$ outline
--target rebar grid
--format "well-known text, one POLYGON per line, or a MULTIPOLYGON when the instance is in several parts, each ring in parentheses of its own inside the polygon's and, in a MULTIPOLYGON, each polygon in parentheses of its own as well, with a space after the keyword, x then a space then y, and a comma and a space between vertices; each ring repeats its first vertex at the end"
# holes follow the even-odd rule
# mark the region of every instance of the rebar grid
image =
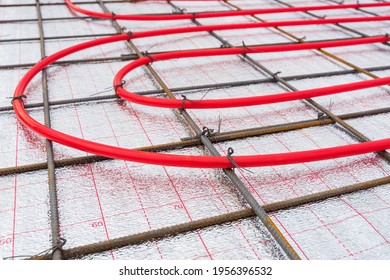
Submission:
MULTIPOLYGON (((45 258, 61 259, 61 251, 66 258, 73 258, 88 254, 125 246, 181 233, 200 228, 233 221, 253 216, 254 212, 250 209, 235 213, 230 213, 223 217, 211 217, 207 222, 202 220, 188 225, 180 225, 176 227, 154 231, 138 236, 123 237, 117 244, 115 239, 98 245, 92 244, 72 249, 60 250, 55 250, 53 255, 46 256, 45 258)), ((315 107, 327 115, 326 119, 316 120, 309 120, 304 124, 300 123, 277 126, 276 130, 272 130, 272 127, 254 129, 246 133, 238 132, 229 132, 224 135, 218 135, 208 138, 185 139, 181 142, 151 147, 139 148, 161 151, 199 145, 209 146, 213 142, 223 141, 261 135, 283 131, 288 131, 308 127, 338 123, 346 129, 360 141, 369 141, 369 139, 345 123, 345 118, 350 120, 351 116, 336 116, 316 103, 315 107)), ((0 171, 0 175, 10 174, 42 169, 48 169, 52 221, 53 247, 57 244, 58 238, 60 238, 58 226, 58 208, 56 194, 55 167, 93 162, 106 159, 102 157, 87 157, 82 159, 78 158, 55 162, 52 149, 52 143, 47 140, 47 163, 38 164, 39 169, 32 169, 20 167, 20 172, 16 169, 9 173, 0 171)), ((276 211, 341 195, 389 183, 389 177, 384 178, 342 188, 324 193, 319 193, 312 196, 301 197, 291 201, 285 201, 262 207, 267 212, 276 211)), ((50 126, 50 106, 82 102, 94 101, 92 98, 59 101, 49 102, 46 71, 43 70, 42 80, 44 103, 30 104, 31 108, 43 106, 45 114, 45 125, 50 126)), ((45 40, 56 39, 61 39, 61 37, 44 37, 43 30, 41 10, 42 4, 37 0, 35 5, 37 9, 39 30, 40 35, 41 57, 45 57, 45 40)), ((372 77, 376 77, 369 71, 383 70, 387 67, 364 69, 347 63, 354 69, 331 74, 337 75, 349 73, 368 73, 372 77)), ((190 116, 185 111, 181 113, 198 136, 201 132, 194 122, 190 120, 190 116)), ((159 90, 139 94, 152 94, 165 92, 169 94, 176 91, 185 91, 189 88, 179 89, 169 89, 166 85, 164 90, 159 90)), ((388 112, 388 108, 374 112, 358 112, 351 118, 367 115, 373 115, 388 112)), ((277 77, 278 82, 289 86, 292 90, 296 90, 286 81, 296 79, 296 77, 277 77)), ((134 49, 139 57, 143 56, 133 43, 129 41, 130 47, 134 49)), ((115 99, 115 95, 102 96, 95 100, 115 99)), ((301 76, 301 78, 319 76, 326 76, 326 73, 301 76)), ((272 82, 273 78, 259 80, 252 83, 272 82)), ((234 180, 239 180, 230 170, 226 170, 228 176, 233 176, 234 180)), ((68 63, 81 63, 88 62, 88 60, 76 60, 68 63)), ((200 88, 206 88, 219 87, 214 85, 201 85, 200 88)), ((106 10, 105 1, 96 1, 106 10)), ((244 81, 235 85, 223 85, 226 86, 239 86, 248 83, 244 81)), ((380 153, 385 159, 389 160, 388 153, 380 153)), ((119 34, 121 30, 119 25, 113 22, 119 34)), ((60 3, 48 3, 44 5, 60 5, 60 3)), ((8 111, 10 107, 5 107, 1 111, 8 111)), ((13 67, 27 67, 31 66, 16 65, 13 67)), ((149 71, 153 72, 153 67, 148 67, 149 71)), ((87 34, 79 37, 89 37, 87 34)), ((67 38, 77 38, 72 35, 67 38)), ((108 1, 112 3, 122 1, 108 1)), ((103 36, 104 34, 90 36, 103 36)), ((162 79, 160 84, 164 85, 162 79)), ((83 19, 88 17, 78 17, 83 19)), ((265 71, 265 67, 260 67, 265 71)), ((271 73, 269 70, 264 72, 271 73)), ((120 58, 111 58, 115 60, 120 58)))
MULTIPOLYGON (((46 142, 47 159, 48 179, 49 188, 50 204, 52 247, 55 248, 52 253, 52 260, 59 260, 63 257, 60 248, 58 247, 60 240, 59 215, 56 179, 54 157, 53 145, 52 141, 47 139, 46 142)), ((42 74, 43 103, 44 111, 44 122, 47 127, 51 127, 50 107, 49 102, 48 79, 47 73, 46 69, 42 69, 42 74)), ((36 6, 38 18, 39 31, 40 37, 40 47, 41 59, 46 58, 46 52, 44 36, 44 32, 42 20, 42 12, 39 0, 36 0, 36 6)))

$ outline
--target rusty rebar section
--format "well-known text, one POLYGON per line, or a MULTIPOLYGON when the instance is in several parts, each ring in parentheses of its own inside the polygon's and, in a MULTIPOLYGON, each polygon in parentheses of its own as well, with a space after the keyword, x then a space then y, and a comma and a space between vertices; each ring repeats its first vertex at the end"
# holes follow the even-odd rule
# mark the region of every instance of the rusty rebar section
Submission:
MULTIPOLYGON (((243 219, 254 217, 256 213, 251 209, 245 209, 233 212, 196 221, 172 226, 150 231, 122 237, 110 240, 63 250, 63 259, 70 259, 78 258, 89 254, 93 254, 103 252, 109 250, 121 248, 167 237, 171 237, 198 229, 221 225, 243 219)), ((269 204, 263 206, 264 211, 268 213, 287 209, 304 205, 310 203, 314 203, 328 199, 380 186, 390 183, 390 176, 382 178, 325 191, 269 204)), ((33 259, 47 259, 48 256, 34 257, 33 259)))
MULTIPOLYGON (((52 141, 46 139, 47 164, 49 195, 50 213, 51 231, 52 247, 58 249, 54 249, 50 257, 55 260, 61 260, 62 256, 61 249, 56 247, 61 237, 60 233, 59 220, 57 190, 55 170, 54 154, 52 141)), ((42 79, 41 77, 42 84, 44 120, 46 126, 50 128, 51 126, 50 107, 49 102, 48 81, 47 72, 44 68, 42 71, 42 79)), ((40 42, 40 49, 41 59, 44 59, 46 56, 46 50, 45 45, 42 12, 39 0, 36 0, 36 7, 38 19, 39 34, 40 42)))
MULTIPOLYGON (((199 90, 210 89, 229 88, 274 82, 275 78, 271 77, 269 78, 232 82, 228 82, 213 84, 205 84, 190 86, 170 88, 170 92, 196 91, 199 90)), ((48 102, 50 106, 73 104, 95 101, 119 100, 118 96, 115 94, 110 94, 106 95, 99 95, 80 98, 76 98, 52 101, 48 102)), ((358 71, 354 69, 348 70, 334 71, 322 73, 315 73, 300 75, 284 76, 280 76, 283 80, 287 81, 325 77, 358 73, 358 71)), ((137 92, 134 94, 145 95, 163 94, 165 92, 159 88, 154 90, 149 90, 137 92)), ((389 66, 371 67, 364 69, 368 71, 375 71, 390 70, 390 64, 389 66)), ((31 103, 25 104, 25 108, 34 108, 43 107, 43 102, 38 103, 31 103)), ((13 106, 0 107, 0 112, 13 111, 13 106)), ((89 59, 85 60, 81 59, 79 60, 72 60, 76 63, 83 63, 94 59, 89 59)), ((94 62, 111 59, 108 57, 103 59, 95 59, 94 62)), ((128 57, 125 56, 123 60, 128 60, 128 57)), ((60 63, 66 63, 70 60, 64 61, 60 63)), ((32 67, 35 64, 31 64, 32 67)))
MULTIPOLYGON (((79 16, 77 17, 61 17, 45 18, 41 20, 44 21, 54 21, 73 20, 87 20, 85 19, 97 21, 102 21, 105 19, 100 19, 88 16, 79 16)), ((38 22, 38 19, 30 18, 32 19, 24 19, 6 20, 0 20, 0 24, 16 23, 31 22, 38 22)))

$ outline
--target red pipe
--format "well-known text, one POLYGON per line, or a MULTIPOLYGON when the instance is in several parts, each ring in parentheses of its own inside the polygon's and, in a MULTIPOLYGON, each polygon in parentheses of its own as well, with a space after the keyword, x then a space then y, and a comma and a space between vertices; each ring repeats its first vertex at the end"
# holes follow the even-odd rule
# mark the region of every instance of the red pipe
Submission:
MULTIPOLYGON (((71 136, 47 127, 38 122, 27 113, 23 105, 22 97, 26 88, 33 78, 43 69, 52 63, 64 57, 79 51, 104 44, 131 39, 128 34, 120 35, 102 38, 83 43, 67 48, 45 58, 32 67, 20 81, 15 91, 13 105, 16 114, 19 120, 28 127, 37 133, 50 140, 81 150, 91 153, 113 158, 150 164, 173 166, 204 168, 233 168, 232 164, 227 157, 219 156, 189 156, 166 154, 158 154, 154 153, 137 151, 98 143, 71 136)), ((248 167, 278 165, 298 163, 330 159, 349 156, 381 151, 390 148, 390 138, 345 146, 298 152, 284 153, 265 155, 235 156, 234 160, 239 166, 248 167)), ((227 55, 232 55, 243 48, 218 49, 218 51, 223 51, 227 55)), ((373 39, 375 42, 383 41, 383 37, 367 38, 367 40, 373 39)), ((199 51, 193 51, 197 54, 206 54, 199 51)), ((145 58, 140 58, 138 61, 145 62, 145 58)), ((192 55, 187 51, 187 58, 192 55)), ((253 48, 246 50, 252 53, 253 48)), ((340 45, 339 41, 333 42, 340 45)), ((288 44, 285 48, 291 48, 288 44)), ((293 45, 294 48, 301 45, 293 45)), ((212 52, 217 50, 207 50, 212 52)))
POLYGON ((231 11, 209 12, 192 13, 174 14, 152 14, 148 15, 126 14, 111 14, 92 11, 81 8, 78 6, 73 4, 71 0, 64 0, 70 9, 88 16, 105 19, 122 20, 156 21, 163 20, 176 20, 208 18, 223 17, 239 16, 263 14, 283 13, 294 12, 301 12, 312 11, 327 10, 346 9, 351 8, 355 9, 359 8, 382 7, 390 6, 390 3, 385 2, 381 3, 365 3, 345 4, 335 5, 313 6, 278 8, 243 10, 231 11))
POLYGON ((234 24, 210 25, 195 26, 174 28, 166 29, 154 30, 130 33, 131 39, 159 36, 166 35, 200 32, 211 31, 233 30, 238 29, 265 28, 271 27, 292 26, 301 26, 318 25, 331 24, 348 23, 380 21, 390 21, 390 16, 376 16, 374 17, 363 17, 341 18, 318 19, 310 20, 295 20, 281 21, 259 22, 244 23, 234 24))
MULTIPOLYGON (((390 77, 386 77, 377 79, 315 89, 253 97, 205 100, 179 100, 165 99, 138 95, 130 92, 121 87, 117 87, 116 91, 119 96, 129 101, 140 104, 150 106, 166 108, 187 109, 202 109, 225 108, 260 105, 304 99, 350 91, 362 89, 390 84, 390 77)), ((170 52, 143 57, 132 62, 121 69, 114 78, 114 86, 119 85, 124 78, 126 74, 135 69, 150 62, 193 57, 199 57, 256 53, 281 52, 305 50, 334 47, 346 46, 386 42, 390 40, 389 36, 380 36, 368 38, 343 40, 335 41, 312 43, 271 46, 228 48, 182 51, 170 52)))

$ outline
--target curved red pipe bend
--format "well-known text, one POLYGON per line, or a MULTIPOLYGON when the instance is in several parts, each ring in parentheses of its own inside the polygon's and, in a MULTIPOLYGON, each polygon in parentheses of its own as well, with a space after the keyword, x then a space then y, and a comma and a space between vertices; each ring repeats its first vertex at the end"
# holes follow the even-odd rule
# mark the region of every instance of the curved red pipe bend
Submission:
POLYGON ((148 15, 116 14, 111 14, 91 11, 89 10, 83 9, 76 5, 70 0, 64 0, 69 8, 75 11, 91 17, 106 19, 151 21, 166 20, 177 20, 192 19, 207 18, 224 17, 239 16, 261 14, 281 13, 326 10, 330 10, 354 8, 360 8, 381 7, 390 6, 390 3, 385 2, 377 3, 365 3, 345 4, 335 5, 313 6, 296 7, 278 8, 263 9, 243 10, 232 11, 210 12, 193 13, 173 14, 148 15))
MULTIPOLYGON (((321 96, 356 90, 385 85, 390 84, 390 77, 385 77, 372 80, 358 82, 308 90, 252 97, 206 100, 181 100, 165 99, 139 95, 130 92, 121 87, 117 87, 116 91, 119 96, 129 101, 140 104, 150 106, 166 108, 187 109, 202 109, 225 108, 260 105, 304 99, 321 96)), ((119 85, 126 75, 131 71, 143 65, 153 62, 174 59, 194 57, 199 57, 256 53, 277 52, 295 51, 334 47, 357 45, 375 43, 382 43, 390 40, 389 36, 380 36, 368 38, 343 40, 326 42, 270 46, 230 48, 211 49, 170 52, 148 56, 135 60, 124 67, 118 72, 114 79, 113 85, 119 85)))
POLYGON ((195 26, 174 28, 166 29, 154 30, 138 32, 128 32, 132 39, 158 36, 167 35, 199 32, 210 31, 217 31, 239 29, 262 28, 272 27, 291 26, 304 26, 315 25, 332 24, 345 23, 381 21, 390 21, 390 16, 376 16, 374 17, 363 17, 341 18, 318 19, 310 20, 295 20, 281 21, 259 22, 232 24, 210 25, 195 26))
MULTIPOLYGON (((166 154, 158 154, 154 153, 137 151, 98 143, 71 136, 47 127, 38 122, 29 115, 24 108, 22 100, 16 98, 13 103, 15 112, 20 121, 34 131, 46 138, 64 145, 88 152, 112 158, 145 163, 172 166, 204 168, 233 168, 232 164, 227 157, 209 156, 189 156, 166 154)), ((330 159, 380 151, 390 148, 390 138, 381 140, 330 148, 297 152, 263 155, 239 156, 234 157, 235 162, 240 166, 248 167, 278 165, 298 163, 330 159)), ((43 69, 52 63, 70 54, 89 48, 105 44, 124 40, 128 40, 130 36, 126 34, 102 38, 76 45, 60 51, 47 57, 39 62, 29 70, 19 83, 15 91, 14 98, 23 95, 26 88, 32 79, 43 69)), ((235 49, 218 49, 226 54, 234 54, 239 50, 235 49)), ((383 40, 383 37, 375 37, 376 42, 383 40)), ((205 54, 200 51, 196 51, 195 54, 205 54)), ((145 62, 145 58, 137 60, 145 62)), ((187 52, 187 58, 191 55, 187 52)))

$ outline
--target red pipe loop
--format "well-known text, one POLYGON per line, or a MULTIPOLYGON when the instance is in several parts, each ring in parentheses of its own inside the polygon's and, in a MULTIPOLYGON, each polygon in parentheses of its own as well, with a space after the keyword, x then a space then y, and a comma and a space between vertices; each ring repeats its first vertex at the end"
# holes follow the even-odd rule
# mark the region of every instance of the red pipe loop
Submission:
POLYGON ((279 13, 300 12, 313 11, 326 10, 367 8, 376 7, 383 7, 390 6, 390 3, 385 2, 377 3, 365 3, 345 4, 335 5, 313 6, 292 7, 282 8, 257 9, 249 10, 226 11, 214 12, 186 13, 168 14, 140 14, 113 14, 97 12, 81 8, 77 5, 73 4, 71 0, 64 0, 70 9, 85 15, 97 18, 115 20, 124 20, 147 21, 174 20, 178 20, 208 18, 240 16, 250 15, 279 13))
MULTIPOLYGON (((205 168, 234 168, 228 157, 218 156, 192 156, 165 154, 159 154, 139 151, 112 146, 78 138, 47 127, 33 119, 26 111, 24 107, 23 102, 19 97, 23 95, 28 85, 31 81, 41 70, 60 59, 76 52, 101 45, 130 39, 128 34, 122 34, 98 39, 79 44, 65 49, 51 55, 45 58, 32 67, 20 81, 15 91, 13 106, 18 119, 29 128, 47 139, 57 142, 70 147, 106 157, 149 164, 153 164, 171 166, 205 168)), ((283 153, 264 155, 236 156, 234 158, 235 163, 241 167, 249 167, 279 165, 299 163, 337 158, 362 154, 381 151, 390 148, 390 138, 380 140, 344 146, 313 150, 299 152, 283 153)), ((235 54, 238 49, 225 49, 226 54, 235 54)), ((145 63, 151 58, 141 58, 135 63, 145 63)), ((194 54, 187 53, 186 51, 184 57, 189 57, 194 54)), ((374 40, 382 40, 380 36, 374 40)), ((122 88, 118 86, 118 91, 122 88)), ((208 50, 212 52, 216 50, 208 50)), ((201 54, 197 50, 196 53, 201 54)), ((163 55, 169 55, 169 53, 163 55)))
MULTIPOLYGON (((260 105, 290 101, 340 93, 390 84, 390 77, 339 85, 300 91, 267 95, 261 96, 225 99, 203 100, 178 100, 157 98, 148 96, 143 96, 132 93, 121 87, 117 88, 116 92, 121 97, 129 101, 143 105, 164 108, 187 109, 204 109, 227 108, 260 105)), ((129 72, 143 65, 153 62, 175 59, 229 55, 256 53, 281 52, 307 50, 323 48, 347 46, 377 43, 383 43, 389 41, 388 36, 378 36, 369 38, 353 39, 325 42, 271 46, 250 47, 210 49, 202 50, 179 51, 153 55, 153 58, 146 56, 129 63, 118 72, 113 81, 114 85, 119 84, 129 72)))

